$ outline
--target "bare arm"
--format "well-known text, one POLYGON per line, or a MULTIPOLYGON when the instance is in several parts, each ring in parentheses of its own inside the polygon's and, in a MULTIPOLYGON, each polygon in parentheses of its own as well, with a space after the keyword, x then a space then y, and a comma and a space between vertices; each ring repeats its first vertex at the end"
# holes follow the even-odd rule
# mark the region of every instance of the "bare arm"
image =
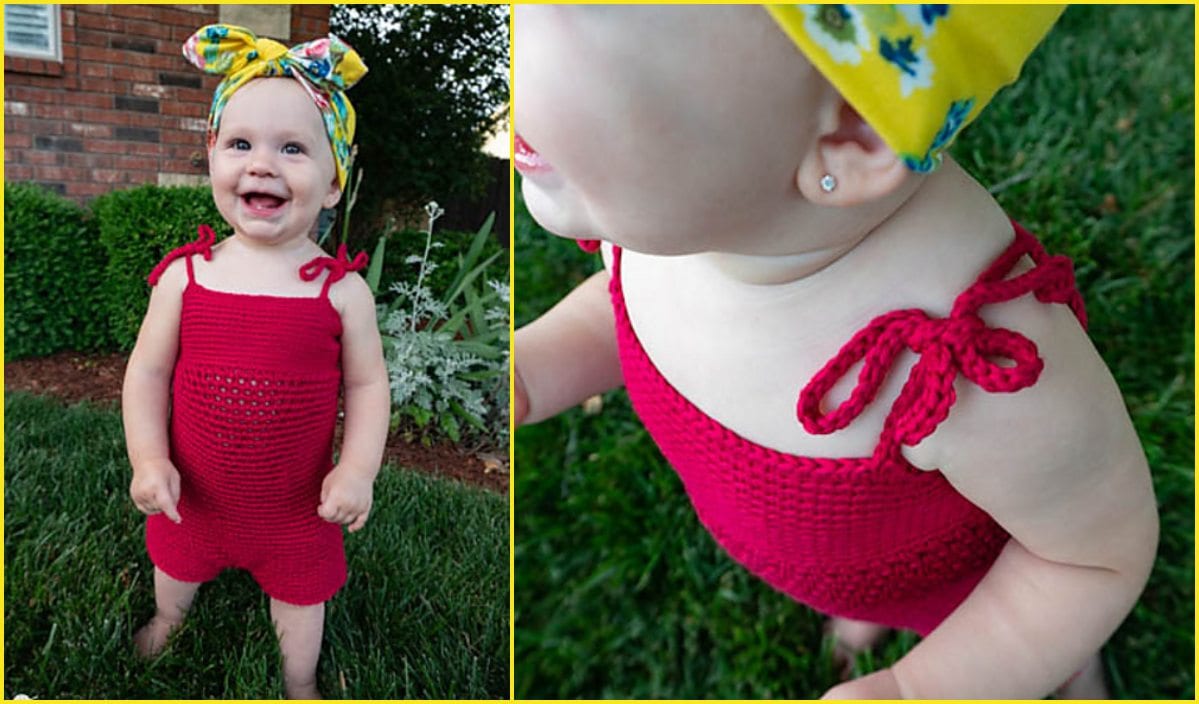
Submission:
POLYGON ((365 282, 358 275, 351 275, 330 292, 341 312, 342 324, 342 359, 345 417, 343 441, 338 465, 325 479, 318 515, 332 522, 348 524, 351 532, 358 530, 367 520, 373 496, 372 486, 380 468, 390 422, 390 389, 376 317, 374 300, 365 282))
POLYGON ((595 394, 620 386, 623 382, 615 338, 614 317, 608 295, 609 273, 601 271, 587 279, 545 314, 515 332, 515 419, 516 424, 537 422, 553 416, 595 394))
POLYGON ((1068 679, 1108 639, 1138 599, 1154 562, 1158 533, 1156 506, 1147 464, 1115 383, 1090 343, 1059 306, 1049 311, 1030 301, 1018 301, 989 316, 994 323, 1022 331, 1037 343, 1046 366, 1037 384, 1016 394, 991 394, 958 381, 959 400, 948 420, 929 439, 904 452, 917 467, 939 467, 961 493, 992 515, 1013 537, 977 588, 946 621, 890 670, 833 689, 829 697, 902 696, 906 698, 1023 698, 1044 696, 1068 679))
POLYGON ((180 521, 175 506, 179 498, 179 476, 170 459, 168 428, 171 378, 177 354, 182 292, 186 285, 185 262, 178 260, 168 267, 151 293, 148 309, 127 366, 122 389, 122 413, 128 454, 133 471, 130 493, 137 507, 148 515, 164 511, 173 521, 180 521))

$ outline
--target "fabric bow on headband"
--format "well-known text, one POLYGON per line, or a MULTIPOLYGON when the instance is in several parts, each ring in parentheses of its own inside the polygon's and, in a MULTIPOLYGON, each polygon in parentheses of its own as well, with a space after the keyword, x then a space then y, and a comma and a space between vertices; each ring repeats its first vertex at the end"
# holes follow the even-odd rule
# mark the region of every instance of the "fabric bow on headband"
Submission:
POLYGON ((213 24, 200 28, 183 44, 183 55, 191 63, 207 73, 225 76, 215 91, 208 119, 210 138, 217 133, 222 112, 232 94, 254 78, 283 76, 295 78, 308 93, 320 111, 332 147, 340 187, 345 190, 356 123, 356 112, 345 94, 368 70, 357 53, 333 34, 288 48, 274 40, 258 37, 246 28, 223 24, 213 24))

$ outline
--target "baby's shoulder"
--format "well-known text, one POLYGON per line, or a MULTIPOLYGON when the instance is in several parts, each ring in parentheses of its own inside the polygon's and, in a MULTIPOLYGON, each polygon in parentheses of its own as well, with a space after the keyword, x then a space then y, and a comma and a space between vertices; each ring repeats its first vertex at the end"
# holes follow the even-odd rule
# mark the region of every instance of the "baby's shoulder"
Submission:
POLYGON ((178 257, 160 264, 161 269, 157 269, 151 274, 149 279, 153 292, 159 296, 171 294, 180 295, 189 282, 186 257, 178 257))
MULTIPOLYGON (((1041 367, 1031 384, 1014 391, 989 391, 959 374, 954 384, 956 399, 947 419, 924 441, 904 451, 915 466, 945 470, 952 480, 977 471, 990 472, 1001 466, 1002 481, 1035 486, 1056 475, 1101 471, 1102 465, 1139 457, 1140 447, 1122 397, 1113 376, 1073 312, 1066 305, 1041 302, 1031 294, 984 309, 981 316, 991 331, 1008 331, 1029 341, 1041 367)), ((1011 361, 989 356, 986 361, 1001 368, 1011 366, 1011 361)))
POLYGON ((986 316, 990 324, 1007 328, 1031 340, 1043 365, 1033 384, 1012 393, 990 392, 959 377, 954 385, 958 397, 946 420, 921 443, 902 450, 914 466, 939 470, 958 492, 990 515, 1021 544, 1044 559, 1081 564, 1106 565, 1127 536, 1123 528, 1153 512, 1153 500, 1147 462, 1138 437, 1113 376, 1067 306, 1046 304, 1028 296, 1000 306, 986 316))
POLYGON ((329 291, 331 296, 336 295, 343 298, 363 299, 368 298, 373 301, 373 294, 365 278, 355 271, 347 271, 342 278, 330 285, 329 291))
POLYGON ((375 302, 373 292, 364 278, 358 272, 348 271, 342 278, 330 285, 328 293, 329 298, 334 307, 344 318, 346 314, 369 309, 373 311, 375 302))

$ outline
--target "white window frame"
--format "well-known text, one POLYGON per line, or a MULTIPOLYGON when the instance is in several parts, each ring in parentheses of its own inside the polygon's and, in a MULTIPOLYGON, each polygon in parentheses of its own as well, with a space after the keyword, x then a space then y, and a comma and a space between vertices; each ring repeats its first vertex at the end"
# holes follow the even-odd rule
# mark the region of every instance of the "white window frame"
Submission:
POLYGON ((42 4, 38 5, 26 4, 5 4, 5 14, 4 55, 11 56, 62 62, 61 21, 61 6, 54 4, 42 4), (9 9, 14 8, 19 8, 25 6, 38 6, 49 9, 45 16, 45 27, 50 45, 49 49, 45 50, 21 45, 11 41, 8 34, 9 20, 9 9))

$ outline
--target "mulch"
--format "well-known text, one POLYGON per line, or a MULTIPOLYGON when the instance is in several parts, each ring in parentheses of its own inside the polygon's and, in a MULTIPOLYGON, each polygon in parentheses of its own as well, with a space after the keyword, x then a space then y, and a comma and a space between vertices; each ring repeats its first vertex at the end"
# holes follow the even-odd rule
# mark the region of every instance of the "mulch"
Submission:
MULTIPOLYGON (((48 357, 17 360, 4 363, 4 387, 6 391, 22 391, 54 397, 68 404, 89 401, 99 405, 112 405, 119 407, 127 354, 94 354, 60 353, 48 357)), ((408 442, 398 433, 388 438, 384 460, 400 466, 454 479, 502 494, 507 492, 509 483, 507 452, 483 452, 446 443, 427 446, 418 441, 408 442)))

